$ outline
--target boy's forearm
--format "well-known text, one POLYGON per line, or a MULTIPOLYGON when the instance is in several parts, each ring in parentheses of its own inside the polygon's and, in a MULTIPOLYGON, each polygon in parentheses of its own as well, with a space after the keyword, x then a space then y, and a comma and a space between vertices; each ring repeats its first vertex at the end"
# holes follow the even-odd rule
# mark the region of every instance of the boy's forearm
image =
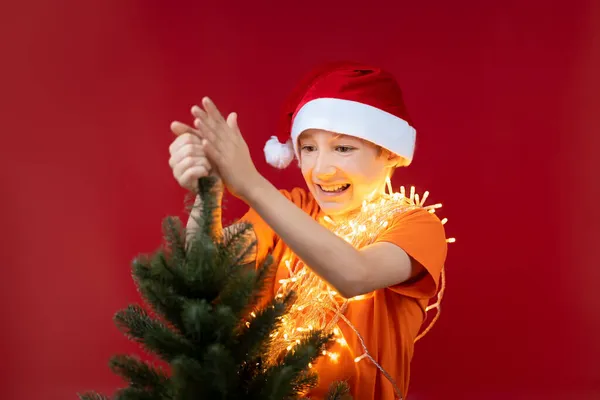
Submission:
POLYGON ((298 257, 304 261, 313 271, 319 275, 338 291, 342 296, 351 297, 350 293, 360 292, 362 283, 367 273, 365 266, 361 261, 361 255, 353 246, 321 225, 290 201, 262 176, 260 182, 250 194, 244 199, 282 239, 298 257))
MULTIPOLYGON (((186 229, 186 242, 189 242, 199 227, 196 221, 200 218, 202 211, 202 200, 199 195, 197 195, 189 217, 187 222, 186 229)), ((218 196, 217 201, 217 206, 213 213, 213 222, 212 226, 213 230, 213 237, 220 237, 223 235, 222 216, 221 206, 222 196, 218 196)))

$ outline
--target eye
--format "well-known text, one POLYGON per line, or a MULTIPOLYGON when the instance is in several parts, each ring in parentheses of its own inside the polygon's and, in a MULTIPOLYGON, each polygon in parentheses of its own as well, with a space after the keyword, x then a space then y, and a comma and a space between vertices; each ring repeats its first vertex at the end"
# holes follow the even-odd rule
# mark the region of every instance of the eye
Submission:
POLYGON ((341 146, 336 146, 336 151, 337 151, 341 153, 348 153, 354 150, 355 150, 355 148, 350 146, 346 146, 340 145, 341 146))
POLYGON ((301 150, 304 152, 311 152, 316 150, 316 146, 312 145, 302 145, 301 150))

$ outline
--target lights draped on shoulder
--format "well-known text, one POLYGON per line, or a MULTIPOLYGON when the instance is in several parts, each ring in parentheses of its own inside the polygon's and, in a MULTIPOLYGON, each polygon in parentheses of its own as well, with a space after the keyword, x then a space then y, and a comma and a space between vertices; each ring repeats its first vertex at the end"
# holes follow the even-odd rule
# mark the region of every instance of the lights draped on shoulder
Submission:
MULTIPOLYGON (((365 295, 358 296, 348 299, 342 297, 324 281, 299 260, 295 260, 293 266, 291 259, 281 259, 290 276, 280 280, 276 296, 282 297, 290 291, 295 291, 296 299, 289 312, 282 319, 280 327, 272 336, 271 348, 267 357, 268 362, 274 363, 283 354, 292 350, 308 331, 318 329, 333 333, 335 340, 343 346, 347 345, 337 323, 342 319, 361 339, 361 334, 344 315, 349 302, 363 300, 365 295)), ((336 222, 325 216, 320 222, 337 235, 357 248, 362 248, 373 243, 398 216, 415 209, 423 209, 432 214, 442 207, 442 204, 424 205, 430 193, 425 191, 421 197, 412 186, 408 192, 401 186, 399 192, 393 192, 389 178, 387 184, 387 192, 372 201, 365 201, 360 211, 347 220, 336 222)), ((427 307, 427 311, 437 309, 435 317, 415 340, 415 342, 428 332, 439 317, 440 304, 445 288, 445 274, 442 268, 442 284, 437 294, 435 303, 427 307)), ((399 391, 394 381, 370 354, 368 349, 363 345, 363 354, 355 358, 355 363, 366 359, 375 364, 392 383, 399 397, 399 391)), ((334 352, 326 352, 325 356, 335 361, 340 355, 334 352)), ((443 218, 440 223, 446 224, 448 218, 443 218)), ((451 244, 455 240, 451 238, 446 241, 451 244)))
MULTIPOLYGON (((425 191, 422 196, 417 193, 415 187, 411 186, 408 192, 403 185, 398 192, 393 190, 390 179, 387 179, 386 184, 387 191, 377 199, 370 202, 363 202, 361 212, 356 214, 352 219, 337 223, 327 217, 323 218, 329 229, 359 249, 374 242, 396 217, 411 210, 422 209, 432 214, 436 213, 442 206, 441 202, 426 206, 430 191, 425 191)), ((426 307, 426 312, 435 310, 434 316, 416 338, 415 342, 419 340, 429 332, 440 316, 441 304, 446 285, 445 268, 441 269, 441 285, 435 297, 435 301, 426 307)), ((447 238, 446 243, 454 243, 456 238, 447 238)), ((444 225, 448 222, 448 218, 443 218, 440 223, 444 225)), ((358 296, 349 300, 353 301, 361 299, 365 296, 358 296)))

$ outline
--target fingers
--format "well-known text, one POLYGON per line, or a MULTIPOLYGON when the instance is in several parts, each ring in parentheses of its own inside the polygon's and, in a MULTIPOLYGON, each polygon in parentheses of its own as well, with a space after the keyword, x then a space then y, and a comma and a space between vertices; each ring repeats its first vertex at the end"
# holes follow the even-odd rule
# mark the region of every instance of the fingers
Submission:
POLYGON ((173 175, 181 186, 192 190, 198 178, 209 175, 212 169, 210 164, 206 157, 196 157, 188 156, 183 158, 172 167, 173 175))
POLYGON ((211 166, 208 160, 204 157, 193 157, 189 156, 181 159, 180 161, 173 165, 173 173, 176 178, 183 176, 186 171, 191 168, 200 166, 204 167, 207 171, 211 171, 211 166))
POLYGON ((229 114, 227 118, 227 125, 237 133, 239 133, 239 129, 237 121, 238 117, 237 113, 233 112, 229 114))
POLYGON ((186 158, 198 159, 204 157, 205 157, 204 144, 199 144, 193 143, 191 144, 185 144, 171 154, 171 156, 169 159, 169 164, 171 168, 175 168, 176 165, 186 158))
POLYGON ((194 124, 194 128, 200 132, 199 136, 205 139, 204 148, 205 154, 216 169, 223 158, 225 153, 229 152, 232 146, 231 139, 240 134, 237 122, 237 113, 232 113, 228 115, 227 120, 224 119, 221 113, 213 102, 208 97, 204 97, 201 103, 202 107, 196 105, 191 108, 191 114, 195 117, 194 124))
POLYGON ((170 148, 171 155, 169 162, 173 175, 180 186, 192 191, 197 189, 197 182, 199 178, 207 176, 212 172, 212 167, 210 162, 206 156, 205 147, 207 141, 194 134, 189 133, 185 133, 175 139, 170 148))
POLYGON ((189 145, 202 145, 202 141, 203 139, 199 137, 200 136, 195 134, 189 133, 185 133, 179 136, 173 141, 169 147, 169 151, 171 155, 173 155, 178 152, 179 152, 182 147, 189 145))
POLYGON ((199 166, 194 166, 185 170, 185 171, 178 180, 179 184, 183 187, 187 188, 188 190, 197 191, 198 187, 198 179, 200 178, 209 176, 210 172, 203 164, 199 166))
POLYGON ((198 106, 193 106, 191 111, 195 118, 193 127, 175 120, 171 125, 171 130, 177 137, 170 145, 169 150, 171 155, 169 162, 174 177, 181 186, 190 190, 196 190, 198 179, 216 173, 211 164, 216 165, 213 160, 221 160, 221 149, 224 145, 222 137, 230 130, 230 126, 238 126, 235 117, 228 116, 231 125, 225 120, 218 109, 210 99, 205 98, 201 101, 204 109, 198 106))
MULTIPOLYGON (((193 116, 203 122, 204 125, 216 133, 224 133, 220 131, 226 126, 226 122, 222 115, 214 103, 207 97, 202 98, 202 108, 196 105, 192 107, 191 111, 193 116)), ((194 125, 197 127, 197 124, 194 125)))
POLYGON ((206 97, 205 96, 202 100, 202 104, 208 115, 211 118, 218 123, 225 123, 225 121, 222 115, 215 104, 214 103, 210 98, 206 97))
POLYGON ((213 162, 215 166, 218 166, 221 161, 222 157, 222 154, 216 146, 211 142, 207 140, 204 143, 204 150, 207 157, 213 162))
POLYGON ((196 118, 194 121, 194 125, 201 133, 202 137, 212 144, 218 149, 222 143, 222 137, 215 132, 215 130, 206 125, 206 124, 201 118, 196 118))
POLYGON ((178 121, 173 121, 171 124, 170 128, 173 133, 177 136, 179 136, 186 133, 192 133, 198 135, 201 133, 196 129, 188 125, 178 121))
POLYGON ((194 105, 191 109, 191 111, 192 115, 196 118, 204 119, 204 120, 208 118, 208 114, 200 107, 198 105, 194 105))

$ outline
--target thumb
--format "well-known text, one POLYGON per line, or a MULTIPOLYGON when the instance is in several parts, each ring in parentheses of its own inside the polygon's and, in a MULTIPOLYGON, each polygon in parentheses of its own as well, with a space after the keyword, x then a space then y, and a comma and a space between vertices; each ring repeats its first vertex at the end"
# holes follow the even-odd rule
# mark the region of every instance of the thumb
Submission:
POLYGON ((237 120, 238 120, 238 116, 237 113, 233 112, 229 114, 226 121, 228 126, 233 129, 239 132, 239 128, 237 120))
POLYGON ((200 137, 201 137, 200 131, 190 126, 179 121, 173 121, 170 126, 171 131, 177 136, 184 135, 182 134, 189 133, 195 134, 200 137))

